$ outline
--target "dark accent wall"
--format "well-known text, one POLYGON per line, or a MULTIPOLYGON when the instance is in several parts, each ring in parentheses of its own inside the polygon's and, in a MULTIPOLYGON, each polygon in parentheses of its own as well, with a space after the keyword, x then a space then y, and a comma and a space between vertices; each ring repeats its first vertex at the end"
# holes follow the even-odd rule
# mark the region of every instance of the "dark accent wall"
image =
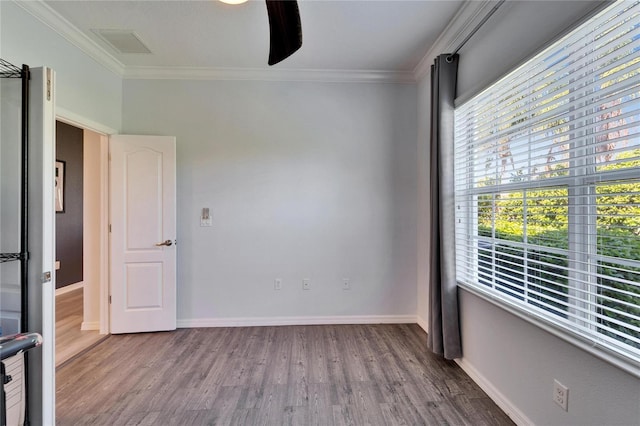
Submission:
POLYGON ((56 288, 83 281, 83 130, 62 122, 56 122, 56 159, 65 161, 64 192, 64 212, 56 212, 56 258, 60 263, 60 269, 56 271, 56 288))

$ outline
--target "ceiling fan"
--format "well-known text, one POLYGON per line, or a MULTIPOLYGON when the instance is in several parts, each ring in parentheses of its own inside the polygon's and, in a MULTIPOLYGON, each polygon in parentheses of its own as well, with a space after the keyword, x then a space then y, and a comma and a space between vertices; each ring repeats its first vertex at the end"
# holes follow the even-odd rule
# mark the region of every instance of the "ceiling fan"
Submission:
POLYGON ((269 21, 270 33, 270 49, 268 63, 271 66, 276 64, 287 58, 297 51, 302 45, 302 33, 300 16, 297 1, 295 0, 266 0, 266 4, 269 21))
MULTIPOLYGON (((287 58, 297 51, 302 46, 302 36, 301 23, 297 0, 266 0, 266 4, 269 22, 270 34, 270 49, 268 63, 270 66, 278 63, 287 58)), ((239 4, 244 3, 248 0, 219 0, 225 3, 232 4, 239 4)))
MULTIPOLYGON (((269 33, 270 37, 269 48, 269 65, 274 65, 286 59, 297 51, 302 45, 302 26, 300 23, 300 12, 298 9, 298 2, 295 0, 266 0, 267 6, 267 15, 269 15, 269 33)), ((220 0, 221 2, 231 4, 239 4, 247 2, 249 0, 220 0)))

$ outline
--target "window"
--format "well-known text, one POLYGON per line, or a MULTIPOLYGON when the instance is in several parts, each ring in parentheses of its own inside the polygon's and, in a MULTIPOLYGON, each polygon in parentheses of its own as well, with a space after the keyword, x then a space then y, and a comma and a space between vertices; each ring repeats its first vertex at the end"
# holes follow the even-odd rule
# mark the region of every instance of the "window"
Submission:
POLYGON ((468 102, 456 108, 455 119, 456 250, 458 282, 565 331, 580 339, 636 362, 640 362, 640 2, 618 1, 468 102))

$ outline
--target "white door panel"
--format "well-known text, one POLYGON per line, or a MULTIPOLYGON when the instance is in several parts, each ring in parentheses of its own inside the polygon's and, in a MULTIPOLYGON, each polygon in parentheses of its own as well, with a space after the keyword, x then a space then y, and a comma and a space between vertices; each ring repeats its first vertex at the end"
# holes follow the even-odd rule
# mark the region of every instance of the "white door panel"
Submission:
POLYGON ((111 229, 110 240, 111 262, 111 333, 122 333, 171 330, 176 329, 176 249, 174 244, 176 236, 175 209, 175 137, 117 135, 110 138, 110 157, 111 229))
POLYGON ((55 250, 54 168, 55 160, 55 73, 49 68, 41 67, 30 69, 29 123, 29 185, 28 189, 29 209, 28 318, 27 330, 41 333, 43 340, 41 348, 29 351, 28 360, 28 405, 30 424, 53 424, 55 420, 55 284, 55 272, 54 268, 55 250), (46 272, 51 273, 51 279, 43 279, 46 272))
POLYGON ((125 164, 124 169, 126 184, 126 202, 125 211, 127 215, 126 248, 129 252, 140 250, 144 251, 154 247, 156 242, 162 241, 163 230, 162 221, 162 202, 162 179, 163 153, 150 150, 127 152, 124 157, 125 164), (137 201, 142 199, 146 201, 142 203, 137 201))

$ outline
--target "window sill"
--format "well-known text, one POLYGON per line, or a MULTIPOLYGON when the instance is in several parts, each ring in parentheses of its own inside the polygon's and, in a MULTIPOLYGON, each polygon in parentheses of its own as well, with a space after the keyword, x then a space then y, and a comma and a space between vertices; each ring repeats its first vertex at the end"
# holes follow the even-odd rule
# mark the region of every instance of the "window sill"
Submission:
POLYGON ((478 297, 538 327, 570 344, 575 346, 639 379, 640 377, 640 362, 616 352, 595 342, 582 338, 578 335, 556 325, 552 322, 528 312, 524 311, 514 303, 507 299, 475 287, 462 283, 458 283, 459 288, 478 297))

